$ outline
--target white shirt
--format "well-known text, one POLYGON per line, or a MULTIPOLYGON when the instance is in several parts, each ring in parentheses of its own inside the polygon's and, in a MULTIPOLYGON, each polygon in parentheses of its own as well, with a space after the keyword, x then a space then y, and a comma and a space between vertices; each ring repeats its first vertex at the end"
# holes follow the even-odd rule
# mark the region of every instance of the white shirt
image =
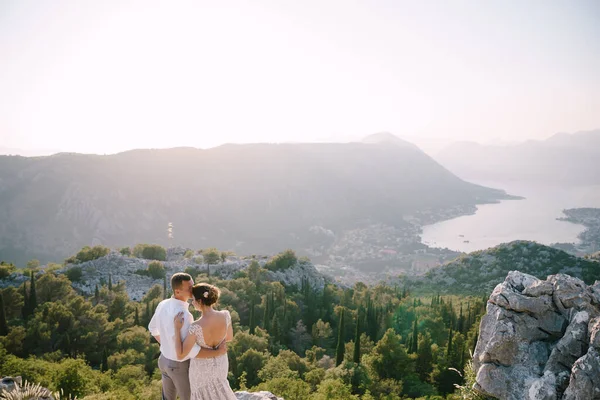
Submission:
POLYGON ((160 336, 160 351, 165 358, 175 361, 184 361, 196 357, 200 350, 200 346, 196 344, 192 348, 190 352, 182 360, 178 360, 175 345, 175 335, 174 318, 180 312, 184 311, 184 323, 181 329, 181 340, 185 340, 188 335, 190 325, 193 321, 193 317, 188 308, 188 303, 174 298, 169 298, 160 302, 149 324, 148 328, 152 336, 160 336))

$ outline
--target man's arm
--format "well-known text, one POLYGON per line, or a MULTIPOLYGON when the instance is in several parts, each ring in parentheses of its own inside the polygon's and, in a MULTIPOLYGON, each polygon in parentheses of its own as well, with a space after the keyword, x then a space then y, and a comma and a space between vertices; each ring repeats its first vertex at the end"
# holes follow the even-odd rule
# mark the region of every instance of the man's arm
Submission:
POLYGON ((228 344, 224 343, 223 344, 218 347, 218 348, 214 350, 212 349, 202 348, 195 358, 214 358, 222 355, 227 354, 227 345, 228 344))
POLYGON ((159 303, 159 304, 148 326, 148 328, 152 336, 156 339, 159 344, 160 342, 159 320, 158 316, 162 308, 162 303, 159 303))

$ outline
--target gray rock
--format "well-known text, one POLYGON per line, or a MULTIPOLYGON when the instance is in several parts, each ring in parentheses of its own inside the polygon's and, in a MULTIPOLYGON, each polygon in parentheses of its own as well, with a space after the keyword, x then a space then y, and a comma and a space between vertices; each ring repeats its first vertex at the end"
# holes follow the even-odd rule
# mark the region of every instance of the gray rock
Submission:
POLYGON ((269 392, 264 391, 252 393, 246 392, 247 391, 243 391, 241 392, 237 392, 235 393, 238 400, 285 400, 281 398, 280 398, 269 392))
POLYGON ((476 382, 474 388, 484 394, 504 400, 528 400, 600 399, 600 305, 597 287, 589 287, 579 279, 562 274, 550 276, 544 281, 517 271, 511 271, 505 280, 495 288, 488 302, 486 315, 482 318, 479 338, 473 358, 473 367, 476 373, 476 382))

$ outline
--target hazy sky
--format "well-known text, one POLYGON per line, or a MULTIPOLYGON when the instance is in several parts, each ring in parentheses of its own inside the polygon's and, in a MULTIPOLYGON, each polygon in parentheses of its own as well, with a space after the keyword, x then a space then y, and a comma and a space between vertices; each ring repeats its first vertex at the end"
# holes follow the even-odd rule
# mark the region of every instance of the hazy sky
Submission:
POLYGON ((570 132, 600 128, 600 0, 383 1, 321 0, 134 1, 120 0, 86 1, 0 0, 0 146, 105 153, 140 147, 211 146, 226 142, 269 142, 346 140, 385 130, 416 141, 466 139, 486 142, 544 138, 560 131, 570 132))

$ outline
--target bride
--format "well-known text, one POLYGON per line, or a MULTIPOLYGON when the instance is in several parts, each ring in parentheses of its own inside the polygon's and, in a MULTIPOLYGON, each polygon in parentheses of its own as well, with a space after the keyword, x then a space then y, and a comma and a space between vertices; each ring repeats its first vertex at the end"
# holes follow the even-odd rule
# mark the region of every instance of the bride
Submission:
MULTIPOLYGON (((202 313, 201 318, 193 322, 189 329, 189 334, 182 343, 180 331, 183 324, 183 313, 178 314, 174 319, 175 329, 175 342, 178 359, 183 359, 189 352, 195 343, 204 348, 215 348, 224 342, 230 342, 233 337, 233 332, 230 313, 226 310, 222 311, 213 310, 213 306, 218 300, 220 296, 220 291, 217 287, 204 283, 193 285, 192 291, 194 299, 192 303, 196 310, 202 313)), ((190 400, 237 400, 231 388, 227 379, 228 369, 228 358, 226 353, 215 358, 196 358, 190 361, 189 373, 191 396, 190 400)))

